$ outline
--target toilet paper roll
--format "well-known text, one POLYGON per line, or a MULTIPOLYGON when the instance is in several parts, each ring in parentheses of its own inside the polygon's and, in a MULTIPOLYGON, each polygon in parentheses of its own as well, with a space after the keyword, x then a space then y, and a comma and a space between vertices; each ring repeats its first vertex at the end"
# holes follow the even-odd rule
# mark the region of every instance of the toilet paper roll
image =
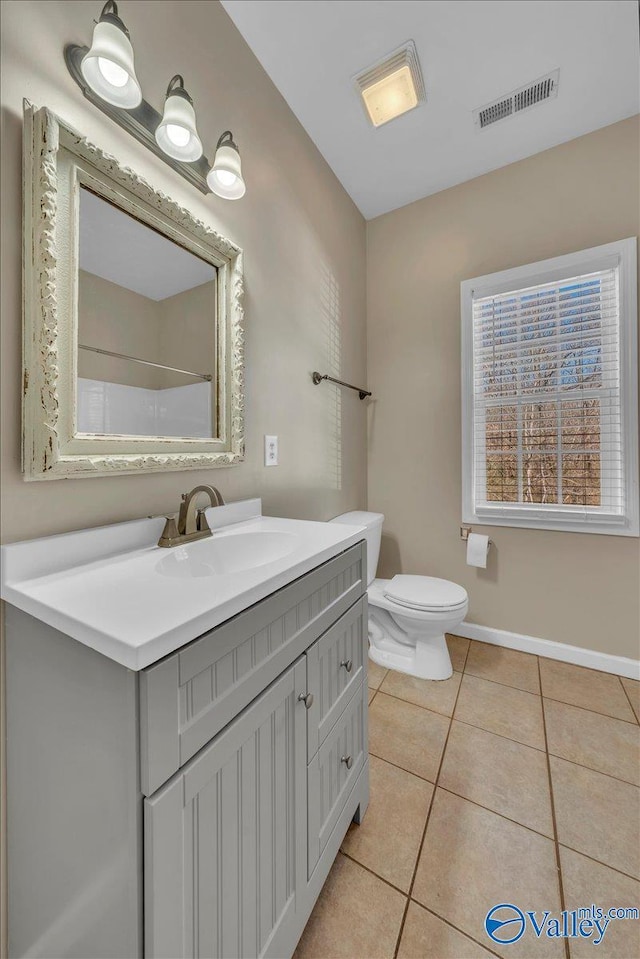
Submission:
POLYGON ((489 544, 489 540, 488 536, 471 532, 468 536, 467 543, 467 555, 466 560, 468 565, 482 568, 486 568, 489 544))

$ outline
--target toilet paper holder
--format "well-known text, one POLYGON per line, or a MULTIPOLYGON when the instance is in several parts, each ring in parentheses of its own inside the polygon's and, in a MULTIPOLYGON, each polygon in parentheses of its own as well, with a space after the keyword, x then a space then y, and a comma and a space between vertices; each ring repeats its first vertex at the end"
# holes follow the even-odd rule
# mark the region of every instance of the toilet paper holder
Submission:
MULTIPOLYGON (((470 532, 473 532, 473 528, 470 526, 466 526, 462 525, 460 528, 460 539, 467 543, 470 532)), ((488 547, 493 546, 493 542, 490 538, 488 541, 488 547)))

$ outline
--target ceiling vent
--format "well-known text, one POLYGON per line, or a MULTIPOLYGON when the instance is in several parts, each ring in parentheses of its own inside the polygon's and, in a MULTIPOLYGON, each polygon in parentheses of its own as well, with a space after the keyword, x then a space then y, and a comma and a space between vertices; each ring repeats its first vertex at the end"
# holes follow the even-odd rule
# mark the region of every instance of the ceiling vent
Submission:
POLYGON ((410 40, 384 58, 365 70, 356 75, 353 79, 362 98, 368 117, 374 126, 380 126, 416 107, 426 100, 425 88, 415 43, 410 40))
POLYGON ((558 69, 484 106, 473 111, 474 123, 479 129, 483 129, 490 125, 515 114, 531 108, 547 100, 554 99, 558 95, 559 69, 558 69))

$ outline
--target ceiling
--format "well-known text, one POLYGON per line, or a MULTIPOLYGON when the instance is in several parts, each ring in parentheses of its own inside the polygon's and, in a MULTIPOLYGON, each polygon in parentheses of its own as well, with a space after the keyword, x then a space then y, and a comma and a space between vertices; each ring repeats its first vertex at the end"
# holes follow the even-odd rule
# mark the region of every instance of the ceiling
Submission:
POLYGON ((275 84, 364 216, 368 219, 640 112, 640 83, 637 0, 221 0, 224 7, 275 84), (426 86, 427 103, 378 129, 370 127, 351 78, 409 39, 415 40, 426 86), (471 111, 560 67, 559 97, 480 131, 474 125, 471 111))
POLYGON ((128 214, 83 188, 80 192, 79 264, 81 269, 155 301, 159 301, 205 283, 216 276, 215 268, 128 214))

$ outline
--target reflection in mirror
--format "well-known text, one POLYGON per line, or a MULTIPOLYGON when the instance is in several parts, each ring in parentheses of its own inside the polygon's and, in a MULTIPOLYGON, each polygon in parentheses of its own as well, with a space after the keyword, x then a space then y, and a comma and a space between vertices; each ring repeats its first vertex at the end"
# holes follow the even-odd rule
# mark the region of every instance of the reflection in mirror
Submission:
POLYGON ((81 186, 79 231, 77 433, 210 438, 216 435, 216 308, 217 268, 81 186))

